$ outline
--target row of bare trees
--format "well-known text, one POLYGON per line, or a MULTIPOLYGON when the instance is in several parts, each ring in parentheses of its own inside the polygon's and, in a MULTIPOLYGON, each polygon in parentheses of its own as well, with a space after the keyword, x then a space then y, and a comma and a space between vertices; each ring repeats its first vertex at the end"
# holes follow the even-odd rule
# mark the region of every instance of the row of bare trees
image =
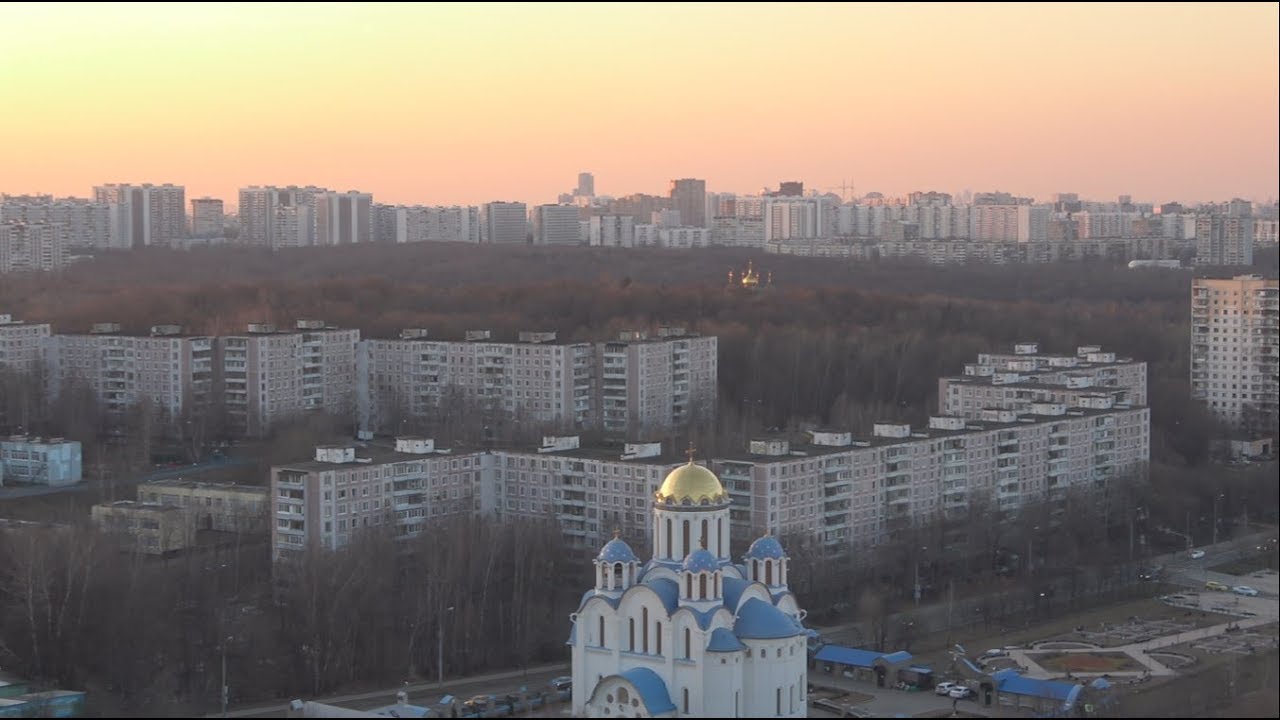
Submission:
POLYGON ((386 683, 437 676, 439 650, 447 675, 560 659, 576 592, 590 579, 589 569, 567 561, 558 528, 548 523, 461 518, 429 524, 418 538, 398 539, 383 531, 367 531, 341 552, 316 551, 272 571, 264 542, 219 548, 163 559, 122 551, 117 539, 85 527, 27 527, 0 531, 0 664, 39 681, 104 690, 132 711, 152 714, 211 706, 217 699, 217 667, 225 651, 235 703, 288 695, 313 695, 354 683, 386 683))

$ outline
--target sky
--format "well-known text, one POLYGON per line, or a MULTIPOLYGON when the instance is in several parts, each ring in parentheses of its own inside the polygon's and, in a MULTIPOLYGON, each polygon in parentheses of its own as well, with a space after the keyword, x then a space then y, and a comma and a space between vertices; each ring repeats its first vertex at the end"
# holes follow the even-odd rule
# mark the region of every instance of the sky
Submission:
POLYGON ((502 198, 547 203, 575 186, 578 171, 594 172, 597 194, 666 193, 670 178, 705 177, 709 191, 754 193, 785 180, 803 180, 809 189, 902 195, 915 190, 1005 190, 1046 200, 1059 191, 1105 200, 1121 194, 1156 202, 1280 196, 1280 17, 1277 3, 1233 4, 626 4, 369 4, 4 3, 0 5, 0 192, 88 196, 96 183, 123 182, 183 183, 189 198, 210 195, 234 204, 239 186, 309 184, 371 192, 378 203, 473 204, 502 198))

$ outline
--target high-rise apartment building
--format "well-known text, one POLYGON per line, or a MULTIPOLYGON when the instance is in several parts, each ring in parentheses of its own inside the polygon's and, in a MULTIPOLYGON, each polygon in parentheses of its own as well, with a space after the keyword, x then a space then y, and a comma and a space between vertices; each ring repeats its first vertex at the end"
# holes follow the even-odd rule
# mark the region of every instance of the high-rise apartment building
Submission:
POLYGON ((534 222, 534 245, 579 245, 580 241, 579 209, 572 205, 541 205, 535 207, 534 222))
POLYGON ((1274 219, 1254 218, 1253 241, 1255 247, 1273 247, 1280 243, 1280 221, 1274 219))
POLYGON ((45 349, 51 332, 50 325, 46 323, 26 323, 15 319, 9 314, 0 314, 0 371, 13 371, 23 373, 41 371, 45 361, 45 349))
POLYGON ((351 418, 355 410, 356 384, 356 347, 359 342, 359 331, 333 328, 318 320, 298 320, 296 330, 278 330, 271 324, 249 324, 245 334, 219 337, 217 365, 221 395, 231 432, 252 437, 265 435, 279 422, 305 412, 325 412, 343 418, 351 418))
POLYGON ((594 181, 593 173, 587 172, 582 172, 578 174, 578 182, 574 194, 575 196, 591 198, 595 196, 594 181))
POLYGON ((86 334, 57 334, 49 337, 46 354, 49 370, 48 382, 51 396, 56 397, 75 383, 91 388, 103 411, 117 415, 144 402, 149 402, 166 414, 169 422, 176 422, 185 415, 208 408, 214 400, 214 341, 212 337, 184 335, 180 326, 168 325, 153 326, 148 336, 123 335, 119 323, 98 323, 86 334))
POLYGON ((319 193, 314 196, 315 210, 315 244, 321 246, 330 246, 354 244, 367 244, 373 242, 374 223, 372 194, 351 191, 346 193, 330 192, 319 193))
POLYGON ((25 271, 55 271, 63 269, 67 265, 68 259, 65 226, 46 222, 29 223, 21 221, 0 222, 0 274, 25 271))
POLYGON ((300 187, 252 186, 240 189, 238 210, 240 222, 239 243, 275 249, 315 245, 315 219, 314 212, 316 195, 330 192, 326 189, 312 186, 300 187))
POLYGON ((688 334, 683 327, 661 327, 655 337, 636 331, 621 333, 617 340, 597 344, 600 397, 600 421, 604 431, 627 434, 641 440, 647 432, 685 425, 710 418, 716 407, 717 391, 717 337, 688 334))
POLYGON ((1048 236, 1048 225, 1051 214, 1048 206, 1034 206, 1030 204, 982 204, 975 202, 970 209, 970 239, 987 241, 1020 242, 1045 241, 1048 236))
POLYGON ((414 206, 387 206, 377 205, 378 223, 380 228, 378 241, 397 244, 424 242, 453 242, 476 243, 480 242, 480 208, 473 206, 434 207, 414 206))
POLYGON ((1232 266, 1247 266, 1253 263, 1254 223, 1246 201, 1234 201, 1225 212, 1218 210, 1197 215, 1195 233, 1197 252, 1196 265, 1232 266))
POLYGON ((0 195, 0 222, 19 221, 29 223, 49 223, 60 227, 68 249, 91 248, 107 249, 112 247, 111 228, 111 211, 108 205, 78 198, 54 198, 48 195, 24 196, 0 195))
POLYGON ((170 184, 153 185, 109 184, 95 187, 95 202, 109 206, 113 246, 121 248, 137 248, 151 246, 169 246, 187 236, 185 187, 170 184))
POLYGON ((496 244, 528 243, 528 221, 526 204, 517 202, 491 202, 483 205, 481 209, 481 242, 496 244))
POLYGON ((192 212, 191 235, 197 238, 212 238, 221 237, 224 232, 225 218, 222 200, 206 197, 191 200, 192 212))
POLYGON ((823 238, 831 235, 826 216, 825 200, 821 198, 771 198, 764 201, 764 241, 823 238))
POLYGON ((669 195, 673 209, 680 211, 681 221, 683 225, 694 227, 707 227, 706 208, 706 180, 686 178, 671 180, 669 195))
POLYGON ((588 244, 592 246, 611 247, 634 247, 634 222, 632 217, 624 215, 602 215, 589 218, 589 231, 588 244))
POLYGON ((1211 411, 1226 423, 1256 434, 1275 434, 1277 430, 1277 411, 1280 394, 1280 345, 1280 281, 1253 275, 1242 275, 1229 279, 1194 278, 1192 285, 1191 330, 1191 384, 1193 397, 1203 401, 1211 411))

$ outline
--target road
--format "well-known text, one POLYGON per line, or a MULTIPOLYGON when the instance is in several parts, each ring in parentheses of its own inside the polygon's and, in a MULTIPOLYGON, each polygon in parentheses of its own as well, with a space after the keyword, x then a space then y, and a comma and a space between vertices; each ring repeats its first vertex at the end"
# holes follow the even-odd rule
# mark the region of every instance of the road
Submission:
MULTIPOLYGON (((168 479, 201 473, 206 471, 248 464, 247 460, 229 458, 218 461, 207 461, 203 463, 163 469, 144 475, 132 475, 114 482, 116 488, 157 480, 168 479)), ((82 482, 76 485, 51 487, 47 486, 30 486, 0 487, 0 501, 11 499, 33 497, 71 492, 82 492, 101 485, 89 482, 82 482)))
MULTIPOLYGON (((366 710, 395 704, 397 692, 408 691, 410 704, 427 706, 436 703, 443 694, 453 695, 463 700, 479 694, 492 694, 500 697, 509 693, 519 693, 521 685, 531 690, 544 689, 552 678, 569 674, 569 665, 564 663, 531 667, 526 671, 519 670, 446 680, 442 691, 435 682, 420 683, 377 691, 309 699, 321 703, 366 710)), ((285 717, 288 703, 284 702, 230 711, 226 717, 262 718, 285 717)), ((220 713, 211 713, 205 717, 220 717, 220 713)))

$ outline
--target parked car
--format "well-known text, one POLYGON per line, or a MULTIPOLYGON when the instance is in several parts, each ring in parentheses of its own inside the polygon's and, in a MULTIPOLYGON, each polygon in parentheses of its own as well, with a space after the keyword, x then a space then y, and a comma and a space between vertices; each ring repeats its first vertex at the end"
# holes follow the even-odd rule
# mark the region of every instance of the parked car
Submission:
POLYGON ((1225 592, 1229 589, 1225 584, 1215 581, 1207 581, 1205 584, 1205 589, 1209 590, 1225 592))
POLYGON ((1258 590, 1250 586, 1238 585, 1231 588, 1232 592, 1239 595, 1253 597, 1259 594, 1258 590))
POLYGON ((553 679, 549 682, 549 686, 555 690, 560 692, 572 690, 572 678, 569 676, 561 676, 553 679))
POLYGON ((463 703, 464 709, 468 712, 483 712, 493 708, 497 700, 496 696, 488 694, 474 696, 463 703))
POLYGON ((954 682, 943 682, 935 685, 935 694, 941 696, 948 696, 953 689, 962 686, 958 683, 954 682))
POLYGON ((1205 557, 1206 553, 1203 549, 1197 549, 1190 552, 1190 558, 1196 560, 1201 559, 1205 557))
POLYGON ((991 658, 1006 657, 1008 653, 1007 649, 1001 648, 994 648, 986 651, 982 654, 981 658, 991 658))
POLYGON ((975 694, 973 690, 966 686, 958 685, 949 692, 949 697, 956 699, 965 699, 972 698, 975 694))

